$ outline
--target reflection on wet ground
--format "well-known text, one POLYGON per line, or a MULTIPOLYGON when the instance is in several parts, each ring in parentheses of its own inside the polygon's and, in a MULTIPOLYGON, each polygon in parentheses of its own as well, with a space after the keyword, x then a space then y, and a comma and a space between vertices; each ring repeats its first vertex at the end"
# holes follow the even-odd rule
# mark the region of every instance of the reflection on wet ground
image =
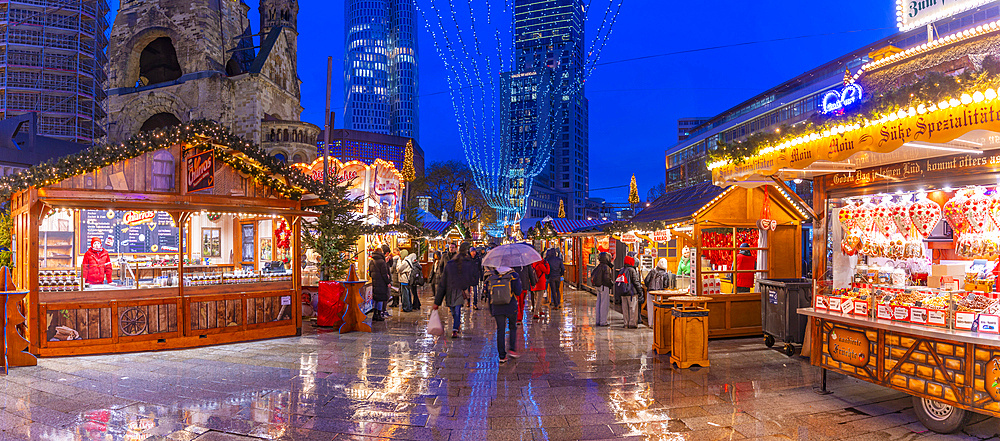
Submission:
POLYGON ((519 330, 522 357, 502 365, 497 361, 494 321, 487 311, 467 311, 461 339, 435 339, 425 334, 427 308, 421 313, 398 313, 386 322, 375 324, 376 333, 340 334, 307 326, 300 337, 169 352, 42 359, 37 367, 13 369, 8 377, 0 377, 0 440, 228 440, 261 439, 300 440, 364 439, 475 440, 647 439, 662 440, 809 439, 986 439, 1000 434, 998 419, 978 417, 963 433, 946 437, 927 432, 915 419, 908 395, 832 374, 829 383, 835 394, 823 396, 812 393, 820 373, 802 357, 788 357, 764 347, 760 338, 722 340, 709 343, 712 367, 678 370, 650 351, 652 331, 622 329, 621 316, 612 311, 612 327, 594 327, 592 294, 569 292, 565 307, 544 320, 527 320, 519 330))

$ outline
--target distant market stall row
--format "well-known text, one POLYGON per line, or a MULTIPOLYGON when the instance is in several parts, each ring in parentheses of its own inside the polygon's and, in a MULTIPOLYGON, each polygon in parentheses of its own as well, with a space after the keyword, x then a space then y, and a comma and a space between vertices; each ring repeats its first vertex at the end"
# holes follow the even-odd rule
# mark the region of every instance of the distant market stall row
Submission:
POLYGON ((746 188, 735 186, 724 188, 705 183, 668 193, 652 202, 629 221, 579 221, 556 219, 545 222, 529 219, 520 225, 527 237, 536 240, 541 248, 556 247, 562 250, 567 267, 566 281, 583 289, 596 290, 589 286, 589 275, 597 264, 599 252, 610 252, 616 269, 622 268, 626 253, 636 253, 636 261, 643 276, 664 258, 669 271, 676 275, 676 287, 696 295, 716 296, 709 304, 709 336, 715 338, 761 334, 761 294, 754 289, 756 279, 780 279, 801 277, 803 273, 803 245, 809 238, 803 236, 803 229, 814 217, 811 208, 780 181, 771 181, 769 185, 746 188))

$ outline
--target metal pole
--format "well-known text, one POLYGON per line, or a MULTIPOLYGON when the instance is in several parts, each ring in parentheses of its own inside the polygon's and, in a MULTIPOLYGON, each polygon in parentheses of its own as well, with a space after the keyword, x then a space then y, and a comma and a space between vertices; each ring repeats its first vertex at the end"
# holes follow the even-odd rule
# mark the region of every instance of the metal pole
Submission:
POLYGON ((331 92, 332 82, 332 65, 333 63, 332 56, 328 56, 328 70, 326 96, 326 107, 324 115, 324 122, 325 126, 324 131, 323 176, 323 182, 326 186, 329 172, 329 147, 333 122, 330 119, 331 92))
POLYGON ((822 374, 821 382, 821 386, 820 390, 815 391, 817 394, 824 395, 832 394, 834 392, 827 390, 827 371, 825 368, 821 368, 822 374))

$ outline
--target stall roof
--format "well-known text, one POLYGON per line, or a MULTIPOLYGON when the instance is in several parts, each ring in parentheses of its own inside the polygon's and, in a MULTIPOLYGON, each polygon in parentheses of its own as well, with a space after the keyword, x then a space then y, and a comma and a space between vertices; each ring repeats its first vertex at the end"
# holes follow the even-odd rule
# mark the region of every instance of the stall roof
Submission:
MULTIPOLYGON (((557 234, 567 234, 575 231, 579 229, 584 229, 593 227, 599 225, 610 223, 608 220, 579 220, 560 218, 550 220, 551 226, 557 234)), ((537 223, 542 222, 544 218, 524 218, 520 223, 522 232, 525 233, 537 223)))
POLYGON ((692 186, 669 192, 656 199, 647 207, 633 217, 629 222, 651 222, 662 221, 668 223, 680 222, 691 218, 698 210, 711 202, 714 198, 723 193, 725 189, 708 182, 703 182, 692 186))
POLYGON ((432 230, 440 235, 445 234, 451 226, 453 222, 441 221, 434 221, 430 222, 422 222, 423 227, 427 229, 432 230))

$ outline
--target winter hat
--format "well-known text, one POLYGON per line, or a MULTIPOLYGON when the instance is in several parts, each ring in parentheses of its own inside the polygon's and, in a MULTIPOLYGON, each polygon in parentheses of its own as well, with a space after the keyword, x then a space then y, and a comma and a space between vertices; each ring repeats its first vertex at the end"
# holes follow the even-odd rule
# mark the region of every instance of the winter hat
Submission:
POLYGON ((103 242, 100 238, 96 237, 92 237, 90 241, 90 245, 91 249, 93 247, 95 242, 100 243, 103 247, 103 242))
POLYGON ((631 256, 625 256, 624 259, 624 264, 627 265, 635 267, 635 259, 631 256))
POLYGON ((405 259, 408 255, 409 254, 408 250, 404 249, 403 249, 399 251, 400 258, 405 259))
POLYGON ((382 244, 381 248, 384 254, 388 254, 391 252, 391 248, 386 244, 382 244))
POLYGON ((468 242, 464 242, 460 245, 459 250, 459 254, 468 254, 471 247, 471 244, 468 242))
POLYGON ((661 269, 666 270, 668 269, 668 263, 666 259, 664 258, 660 258, 657 264, 657 267, 661 269))

